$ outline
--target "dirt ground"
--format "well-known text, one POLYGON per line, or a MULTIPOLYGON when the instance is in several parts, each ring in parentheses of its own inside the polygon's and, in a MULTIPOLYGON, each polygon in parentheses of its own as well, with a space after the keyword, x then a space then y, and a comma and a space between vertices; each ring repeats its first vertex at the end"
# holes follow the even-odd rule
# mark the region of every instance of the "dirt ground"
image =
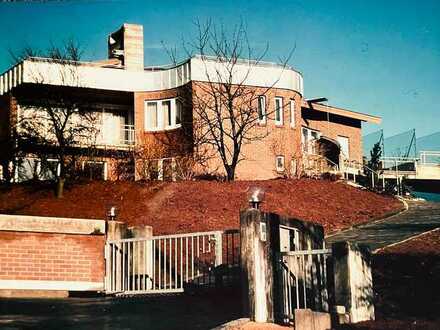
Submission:
POLYGON ((264 188, 266 192, 266 199, 262 206, 263 210, 270 211, 320 223, 325 227, 326 233, 384 216, 401 209, 403 205, 397 199, 357 189, 343 183, 319 180, 301 179, 295 180, 244 181, 227 183, 208 181, 189 181, 169 183, 116 182, 102 181, 78 183, 67 188, 62 199, 54 199, 53 187, 40 183, 15 185, 11 187, 0 187, 0 213, 85 218, 105 218, 108 210, 111 206, 116 206, 118 211, 117 219, 132 224, 152 224, 155 234, 161 234, 238 228, 239 222, 238 216, 240 208, 247 207, 246 192, 249 187, 256 186, 264 188))
POLYGON ((356 325, 339 327, 341 329, 378 330, 387 329, 436 330, 440 329, 440 228, 407 241, 387 248, 374 256, 373 261, 373 280, 376 300, 375 304, 376 322, 363 322, 356 325))

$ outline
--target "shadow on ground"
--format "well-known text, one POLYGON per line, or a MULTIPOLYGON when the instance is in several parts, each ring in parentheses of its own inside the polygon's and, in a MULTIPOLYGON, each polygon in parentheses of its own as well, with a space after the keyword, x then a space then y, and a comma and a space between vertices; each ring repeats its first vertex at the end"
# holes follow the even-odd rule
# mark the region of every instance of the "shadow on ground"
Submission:
MULTIPOLYGON (((395 252, 389 252, 373 255, 373 279, 375 295, 375 304, 376 322, 364 322, 354 325, 345 325, 338 327, 338 330, 401 330, 405 329, 416 330, 440 330, 440 253, 417 253, 420 246, 413 244, 407 250, 395 252)), ((423 244, 423 239, 421 239, 419 244, 423 244)))
POLYGON ((236 289, 210 291, 195 295, 184 295, 126 298, 80 298, 58 299, 36 299, 32 300, 18 299, 0 299, 0 329, 7 329, 155 329, 160 330, 165 329, 169 330, 178 329, 209 329, 224 323, 241 317, 241 300, 236 289))

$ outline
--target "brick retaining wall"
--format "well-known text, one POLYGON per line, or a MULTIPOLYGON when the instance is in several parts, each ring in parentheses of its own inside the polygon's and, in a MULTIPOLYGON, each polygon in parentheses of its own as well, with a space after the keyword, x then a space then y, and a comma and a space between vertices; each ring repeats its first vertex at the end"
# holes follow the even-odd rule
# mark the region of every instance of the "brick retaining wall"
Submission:
POLYGON ((45 233, 13 232, 0 232, 0 280, 25 280, 60 281, 103 282, 104 275, 104 250, 105 240, 104 236, 45 233))
POLYGON ((99 291, 104 290, 105 265, 105 220, 95 220, 58 218, 7 215, 0 215, 0 290, 51 290, 74 291, 99 291))

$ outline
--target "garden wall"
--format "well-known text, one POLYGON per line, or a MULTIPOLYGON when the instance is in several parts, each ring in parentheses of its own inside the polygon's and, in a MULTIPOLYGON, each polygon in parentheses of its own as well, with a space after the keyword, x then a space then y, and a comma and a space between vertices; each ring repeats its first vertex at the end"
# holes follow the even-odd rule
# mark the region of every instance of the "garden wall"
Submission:
POLYGON ((46 290, 77 291, 99 291, 104 289, 105 263, 104 255, 106 224, 105 220, 93 220, 6 215, 0 215, 0 295, 11 295, 11 290, 46 290))

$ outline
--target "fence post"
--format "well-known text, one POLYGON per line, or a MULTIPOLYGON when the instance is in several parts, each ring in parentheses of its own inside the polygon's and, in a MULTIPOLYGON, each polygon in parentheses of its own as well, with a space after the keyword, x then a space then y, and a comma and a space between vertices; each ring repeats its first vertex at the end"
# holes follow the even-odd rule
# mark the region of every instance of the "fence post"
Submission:
MULTIPOLYGON (((113 244, 112 249, 115 249, 115 254, 114 252, 115 260, 111 263, 115 265, 115 270, 109 265, 108 269, 110 273, 106 273, 106 281, 109 289, 113 289, 110 291, 121 291, 122 289, 123 274, 122 273, 122 244, 113 244)), ((114 221, 107 221, 106 240, 108 241, 122 239, 127 236, 127 227, 125 223, 114 221)), ((110 258, 113 258, 113 254, 108 243, 107 242, 108 250, 107 261, 110 262, 110 258)))
POLYGON ((274 311, 273 278, 275 273, 273 269, 272 253, 270 245, 269 225, 264 215, 258 209, 248 209, 240 213, 241 267, 242 274, 243 296, 244 311, 248 314, 251 320, 258 322, 274 322, 274 311))
POLYGON ((332 245, 332 253, 334 272, 334 279, 335 285, 334 292, 336 308, 337 311, 347 311, 341 313, 342 323, 350 322, 351 323, 375 319, 373 297, 374 299, 371 266, 371 256, 367 247, 350 242, 337 242, 332 245))
POLYGON ((217 267, 221 265, 223 263, 222 258, 223 251, 222 236, 222 232, 218 232, 216 233, 215 234, 215 250, 216 248, 215 255, 215 267, 217 267))

